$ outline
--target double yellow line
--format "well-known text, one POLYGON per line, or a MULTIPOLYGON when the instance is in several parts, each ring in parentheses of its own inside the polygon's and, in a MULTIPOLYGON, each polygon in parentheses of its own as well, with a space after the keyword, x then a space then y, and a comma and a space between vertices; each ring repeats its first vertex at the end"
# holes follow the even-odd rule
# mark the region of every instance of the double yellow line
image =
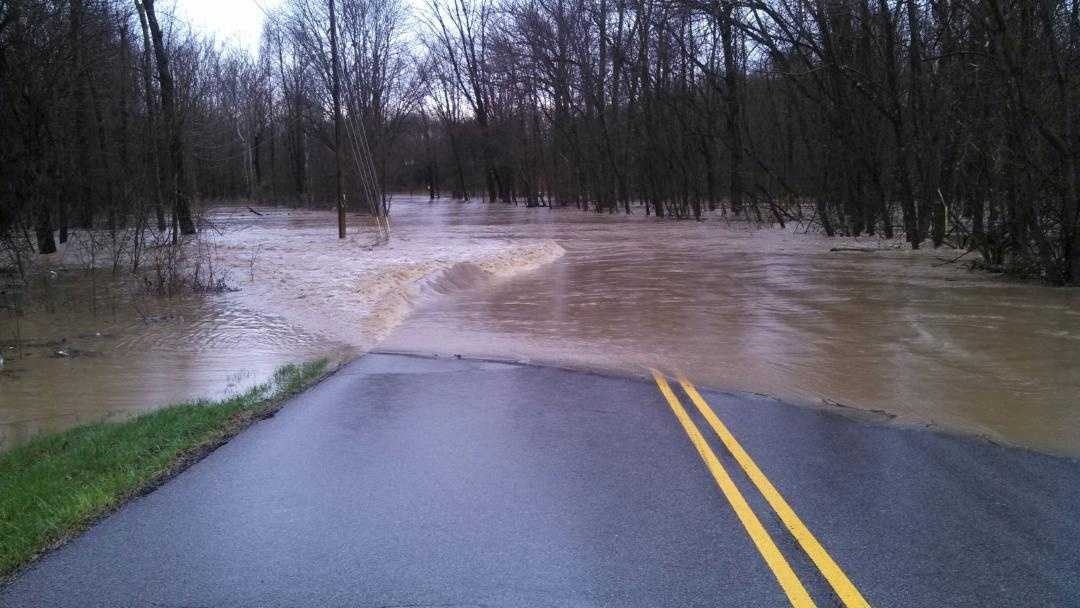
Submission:
MULTIPOLYGON (((808 529, 691 383, 684 377, 678 380, 687 395, 749 478, 817 567, 847 608, 869 608, 868 604, 854 585, 808 529)), ((754 512, 673 391, 665 376, 656 370, 651 370, 657 385, 749 535, 775 576, 793 606, 799 608, 812 608, 815 603, 754 512)))

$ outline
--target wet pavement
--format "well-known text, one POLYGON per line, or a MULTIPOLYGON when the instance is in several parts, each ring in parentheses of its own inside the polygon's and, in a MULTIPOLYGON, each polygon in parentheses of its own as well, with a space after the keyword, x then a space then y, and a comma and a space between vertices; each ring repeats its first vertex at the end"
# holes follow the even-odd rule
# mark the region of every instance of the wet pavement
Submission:
MULTIPOLYGON (((0 606, 782 606, 790 601, 670 406, 652 379, 619 378, 556 369, 476 361, 367 354, 290 403, 274 418, 262 421, 154 492, 136 500, 30 568, 0 593, 0 606)), ((866 601, 875 606, 1080 606, 1080 463, 976 440, 851 418, 837 412, 791 406, 771 399, 701 390, 705 400, 866 601)), ((678 383, 674 393, 785 561, 818 606, 845 605, 678 383)))

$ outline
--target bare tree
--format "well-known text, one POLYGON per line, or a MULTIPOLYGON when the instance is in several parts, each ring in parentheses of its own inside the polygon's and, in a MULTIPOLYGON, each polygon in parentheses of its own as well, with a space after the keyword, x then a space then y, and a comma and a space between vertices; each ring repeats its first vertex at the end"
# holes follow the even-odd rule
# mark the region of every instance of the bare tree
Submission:
POLYGON ((187 187, 186 163, 183 125, 176 106, 175 86, 169 61, 170 57, 156 14, 153 0, 141 0, 153 42, 160 86, 162 115, 164 119, 168 136, 168 147, 171 164, 168 176, 168 190, 173 202, 173 219, 174 241, 176 231, 183 235, 194 234, 196 230, 192 217, 187 187))

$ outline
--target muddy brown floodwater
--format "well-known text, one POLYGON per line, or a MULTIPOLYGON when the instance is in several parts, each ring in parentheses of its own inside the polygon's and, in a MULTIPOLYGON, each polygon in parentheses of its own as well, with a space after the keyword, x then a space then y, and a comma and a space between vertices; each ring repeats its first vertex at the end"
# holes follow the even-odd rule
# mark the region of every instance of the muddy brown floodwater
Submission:
MULTIPOLYGON (((268 379, 277 366, 325 357, 340 363, 374 346, 419 303, 546 263, 564 253, 552 240, 475 236, 471 226, 447 221, 440 226, 409 222, 413 205, 403 204, 403 221, 390 244, 371 248, 371 231, 360 217, 350 217, 352 237, 338 241, 335 216, 328 212, 259 207, 254 214, 245 206, 211 208, 204 216, 211 225, 188 253, 204 262, 200 272, 224 279, 229 292, 174 298, 155 297, 131 278, 114 279, 106 269, 88 275, 85 266, 87 245, 74 240, 44 261, 30 289, 14 299, 10 282, 0 285, 0 340, 0 451, 40 434, 85 422, 119 418, 167 404, 199 398, 221 398, 268 379), (21 314, 12 314, 11 304, 18 304, 21 314)), ((457 207, 439 206, 435 213, 452 214, 457 207)))
POLYGON ((20 316, 19 329, 0 327, 0 346, 18 332, 27 355, 9 360, 0 376, 0 438, 11 445, 34 433, 201 395, 218 396, 261 380, 278 364, 324 356, 345 359, 369 349, 501 358, 641 374, 648 366, 685 373, 700 384, 721 389, 764 393, 795 402, 885 411, 906 423, 937 425, 1054 453, 1080 455, 1080 291, 1009 282, 941 262, 958 254, 950 250, 912 252, 875 239, 831 239, 774 228, 756 228, 713 218, 701 223, 658 221, 652 218, 506 206, 399 198, 394 206, 393 244, 371 250, 362 236, 336 242, 332 217, 326 213, 261 209, 258 217, 241 208, 220 208, 209 213, 221 233, 209 238, 214 259, 239 292, 171 301, 133 296, 121 286, 97 286, 96 313, 86 312, 85 280, 60 270, 53 300, 70 303, 20 316), (830 252, 831 247, 854 245, 874 251, 830 252), (78 356, 55 355, 65 348, 78 356))
POLYGON ((554 239, 567 253, 546 267, 422 307, 382 343, 382 349, 507 358, 638 373, 651 366, 684 373, 701 384, 721 389, 765 393, 787 400, 817 404, 839 404, 888 412, 903 422, 939 425, 1049 452, 1080 455, 1080 290, 1014 283, 942 262, 958 255, 951 249, 910 252, 873 239, 831 239, 776 229, 733 225, 717 219, 694 223, 538 209, 532 210, 473 204, 422 221, 465 223, 501 237, 554 239), (872 252, 833 252, 829 249, 843 245, 882 248, 872 252))

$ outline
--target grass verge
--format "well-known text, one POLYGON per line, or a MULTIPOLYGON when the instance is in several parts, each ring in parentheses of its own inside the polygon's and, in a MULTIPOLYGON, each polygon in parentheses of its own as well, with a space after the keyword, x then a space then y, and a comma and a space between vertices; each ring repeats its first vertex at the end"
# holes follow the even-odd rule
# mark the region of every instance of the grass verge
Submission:
POLYGON ((10 578, 17 570, 44 552, 66 541, 131 498, 149 492, 220 445, 257 420, 272 416, 288 398, 320 379, 329 367, 326 360, 280 367, 271 380, 237 396, 219 401, 199 401, 162 408, 125 421, 88 424, 38 439, 0 455, 0 582, 10 578))

